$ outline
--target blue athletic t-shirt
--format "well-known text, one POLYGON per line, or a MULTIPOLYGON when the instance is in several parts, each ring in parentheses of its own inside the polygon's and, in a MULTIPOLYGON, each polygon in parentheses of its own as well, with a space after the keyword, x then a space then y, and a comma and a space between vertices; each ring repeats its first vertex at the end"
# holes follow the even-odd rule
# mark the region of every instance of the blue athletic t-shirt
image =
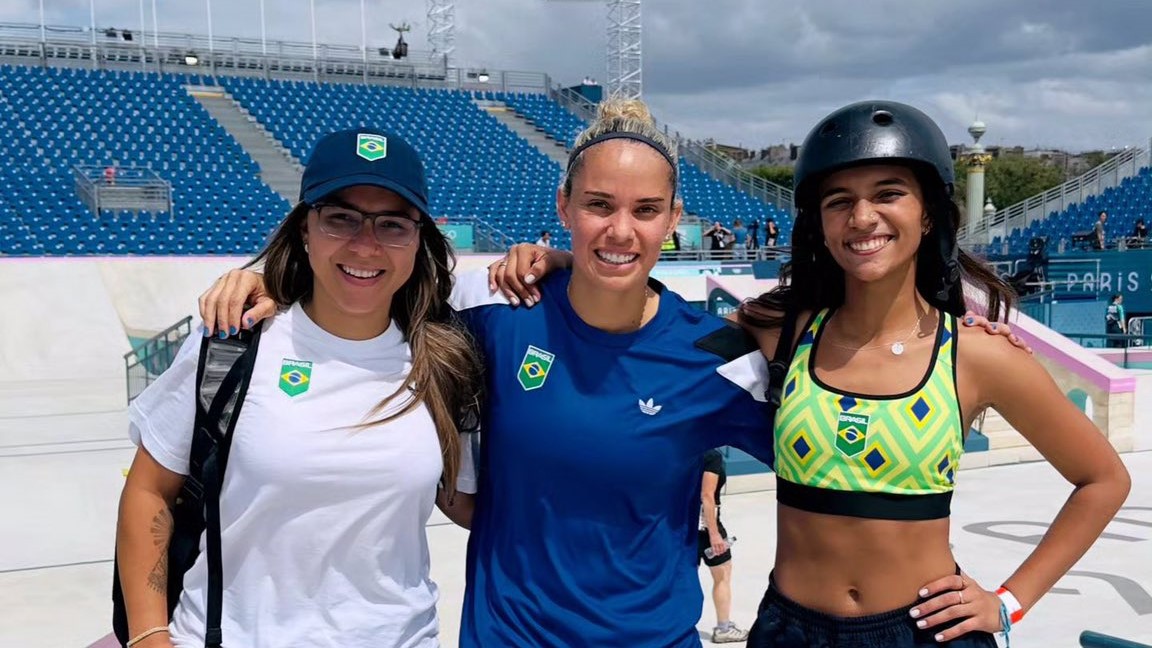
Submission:
POLYGON ((772 440, 764 398, 767 364, 750 339, 732 325, 694 307, 658 283, 650 284, 661 296, 657 315, 646 325, 632 334, 609 334, 586 325, 574 312, 565 294, 570 272, 555 272, 542 283, 543 301, 533 309, 510 309, 499 295, 489 298, 486 275, 463 275, 454 294, 456 305, 485 353, 488 392, 480 446, 478 498, 468 547, 467 580, 459 646, 578 647, 615 645, 676 647, 701 645, 695 626, 701 614, 703 599, 695 565, 703 454, 711 448, 733 444, 772 466, 772 440))

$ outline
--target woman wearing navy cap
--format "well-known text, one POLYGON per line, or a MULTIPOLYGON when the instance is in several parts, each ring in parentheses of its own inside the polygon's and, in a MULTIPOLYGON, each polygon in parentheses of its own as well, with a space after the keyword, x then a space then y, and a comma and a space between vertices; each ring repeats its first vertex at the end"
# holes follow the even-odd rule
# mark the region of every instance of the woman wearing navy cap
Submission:
MULTIPOLYGON (((453 256, 447 240, 429 220, 423 166, 417 153, 395 134, 360 129, 330 134, 317 144, 303 175, 301 199, 253 263, 263 263, 270 292, 285 309, 263 327, 251 382, 236 426, 220 498, 221 540, 224 592, 221 627, 225 646, 438 646, 437 588, 430 578, 426 527, 434 502, 459 523, 468 525, 475 479, 468 443, 461 437, 479 392, 479 366, 469 336, 454 323, 448 304, 453 256)), ((189 471, 199 340, 188 339, 172 365, 130 407, 130 436, 139 447, 121 497, 117 550, 132 647, 205 646, 206 555, 202 553, 183 579, 184 590, 170 619, 165 595, 168 576, 165 550, 172 533, 170 507, 189 471)))

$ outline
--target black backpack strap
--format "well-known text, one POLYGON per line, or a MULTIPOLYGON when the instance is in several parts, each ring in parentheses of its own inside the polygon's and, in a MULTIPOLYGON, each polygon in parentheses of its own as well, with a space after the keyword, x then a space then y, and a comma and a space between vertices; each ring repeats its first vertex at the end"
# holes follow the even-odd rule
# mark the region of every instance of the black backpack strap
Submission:
POLYGON ((794 351, 796 325, 798 316, 797 312, 785 312, 781 332, 774 355, 768 364, 769 384, 765 394, 771 414, 774 415, 781 403, 784 384, 794 351))
POLYGON ((222 340, 209 339, 202 348, 201 366, 198 370, 198 414, 195 432, 205 450, 199 465, 205 505, 205 537, 207 565, 207 586, 205 647, 220 648, 222 644, 222 572, 220 510, 220 494, 233 434, 253 371, 261 328, 257 327, 254 331, 237 338, 222 340))

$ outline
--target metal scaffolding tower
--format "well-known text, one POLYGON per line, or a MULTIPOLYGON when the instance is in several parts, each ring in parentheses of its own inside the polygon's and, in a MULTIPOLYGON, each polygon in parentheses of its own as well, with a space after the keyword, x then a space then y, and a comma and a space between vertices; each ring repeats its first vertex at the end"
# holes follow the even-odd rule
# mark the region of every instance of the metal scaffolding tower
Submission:
POLYGON ((455 0, 427 0, 427 15, 429 22, 428 43, 435 56, 443 57, 446 64, 451 62, 454 55, 455 45, 455 0))
POLYGON ((608 76, 606 90, 610 96, 630 99, 642 97, 642 37, 641 0, 608 0, 608 31, 607 64, 608 76))
POLYGON ((607 40, 607 81, 605 88, 608 96, 627 98, 642 98, 642 35, 641 0, 607 0, 608 17, 607 40))

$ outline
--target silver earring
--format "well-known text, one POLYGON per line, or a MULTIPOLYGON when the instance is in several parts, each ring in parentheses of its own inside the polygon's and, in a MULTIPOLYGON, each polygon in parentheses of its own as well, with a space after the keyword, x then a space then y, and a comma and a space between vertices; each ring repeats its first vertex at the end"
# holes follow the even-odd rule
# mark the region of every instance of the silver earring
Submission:
POLYGON ((309 248, 307 242, 305 242, 303 247, 306 254, 310 253, 309 252, 309 248))

